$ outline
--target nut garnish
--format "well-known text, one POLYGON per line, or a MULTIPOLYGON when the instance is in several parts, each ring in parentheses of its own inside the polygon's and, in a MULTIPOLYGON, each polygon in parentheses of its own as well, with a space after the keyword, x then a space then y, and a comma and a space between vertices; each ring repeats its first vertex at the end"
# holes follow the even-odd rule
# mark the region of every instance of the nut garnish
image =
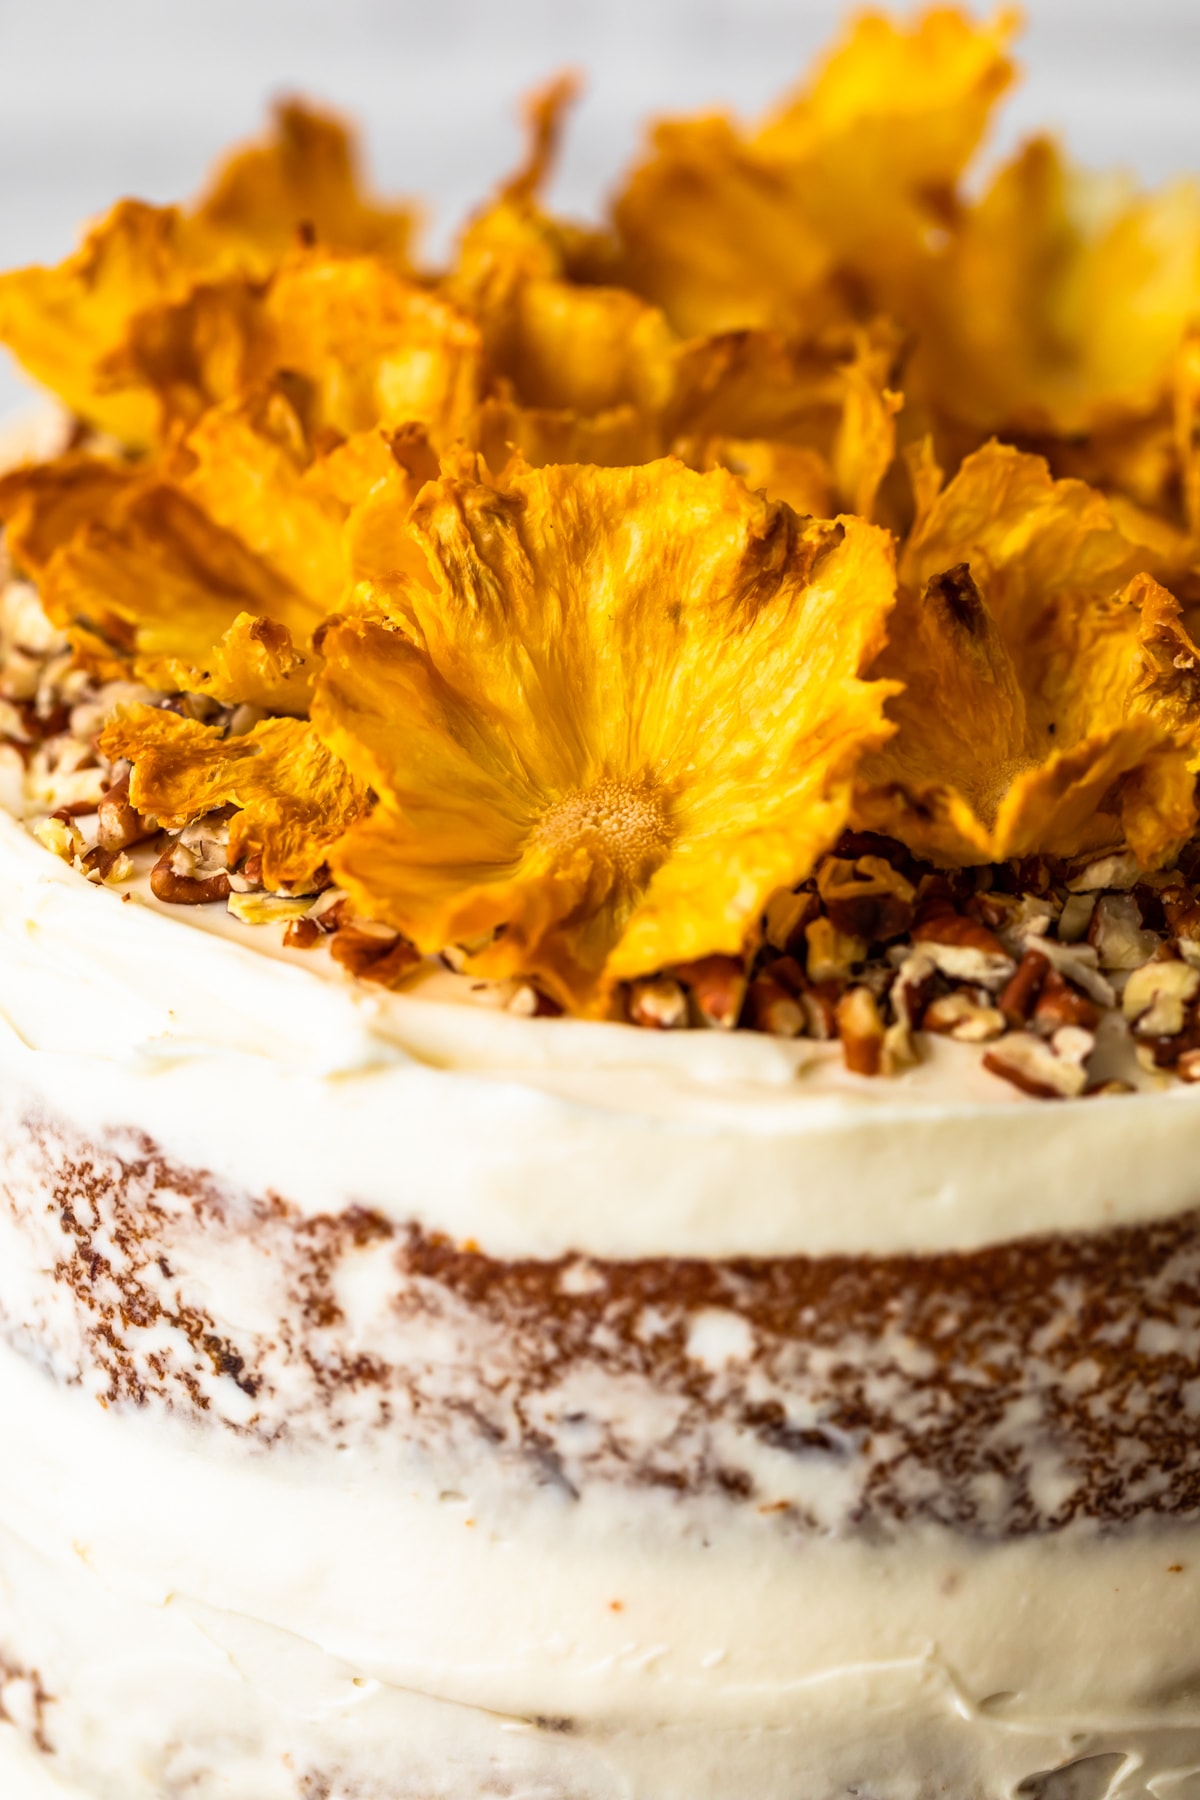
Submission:
POLYGON ((742 959, 720 955, 714 955, 693 962, 675 965, 669 974, 690 993, 701 1022, 721 1030, 731 1030, 737 1025, 747 991, 747 973, 742 959))
POLYGON ((632 1023, 651 1029, 666 1030, 680 1029, 688 1024, 688 1005, 686 993, 679 981, 666 977, 637 981, 630 984, 628 1004, 629 1017, 632 1023))
POLYGON ((1028 1032, 1011 1032, 984 1055, 983 1066, 1030 1096, 1049 1099, 1070 1098, 1083 1093, 1087 1083, 1086 1060, 1094 1046, 1094 1037, 1089 1033, 1066 1028, 1049 1040, 1028 1032))
POLYGON ((1133 893, 1103 894, 1096 902, 1088 933, 1088 940, 1096 950, 1101 969, 1116 971, 1137 969, 1153 957, 1160 941, 1156 934, 1143 928, 1141 909, 1133 893))
POLYGON ((767 1034, 793 1039, 805 1032, 806 1016, 800 1001, 769 973, 757 977, 749 986, 747 1002, 751 1020, 755 1028, 767 1034))
POLYGON ((1014 973, 1015 963, 996 934, 978 920, 938 907, 919 920, 912 933, 913 939, 928 955, 942 974, 994 990, 1002 989, 1014 973))
POLYGON ((1184 961, 1169 960, 1146 963, 1129 976, 1122 998, 1122 1012, 1139 1037, 1175 1036, 1184 1030, 1187 1004, 1200 992, 1200 972, 1184 961))
POLYGON ((1008 1021, 1003 1011, 989 1003, 987 997, 964 988, 933 1000, 924 1014, 924 1029, 949 1036, 961 1042, 985 1042, 1000 1036, 1007 1030, 1008 1021))
POLYGON ((865 960, 868 947, 867 941, 855 935, 839 931, 828 917, 820 916, 805 927, 807 946, 807 971, 810 979, 815 983, 847 980, 855 968, 865 960))
POLYGON ((849 989, 838 1003, 837 1020, 845 1064, 851 1072, 870 1077, 878 1076, 883 1068, 885 1030, 874 996, 867 987, 857 986, 849 989))

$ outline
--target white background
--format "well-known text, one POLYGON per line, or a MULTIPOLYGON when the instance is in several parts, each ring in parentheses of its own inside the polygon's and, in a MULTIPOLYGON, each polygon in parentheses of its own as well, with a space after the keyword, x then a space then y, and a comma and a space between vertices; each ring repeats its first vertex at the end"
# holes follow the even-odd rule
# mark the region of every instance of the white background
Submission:
MULTIPOLYGON (((581 69, 588 82, 553 198, 574 212, 594 212, 637 146, 640 124, 651 111, 729 104, 750 116, 790 84, 847 9, 827 0, 0 0, 0 265, 57 258, 71 248, 82 220, 125 192, 165 201, 191 193, 222 146, 256 128, 270 94, 291 90, 325 98, 361 116, 379 185, 423 197, 430 211, 430 241, 437 246, 517 154, 516 101, 524 89, 567 64, 581 69)), ((1028 28, 1018 48, 1028 76, 1004 114, 1000 145, 1042 124, 1060 129, 1080 157, 1097 165, 1128 165, 1150 180, 1200 165, 1200 0, 1027 0, 1028 28)), ((21 394, 17 377, 0 362, 0 411, 21 394)))

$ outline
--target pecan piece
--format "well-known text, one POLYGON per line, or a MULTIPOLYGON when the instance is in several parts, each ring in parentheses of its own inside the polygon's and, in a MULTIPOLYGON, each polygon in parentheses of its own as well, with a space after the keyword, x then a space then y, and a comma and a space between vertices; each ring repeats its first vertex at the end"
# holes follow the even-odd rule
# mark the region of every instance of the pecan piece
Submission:
POLYGON ((1075 943, 1087 938, 1096 902, 1094 894, 1068 894, 1064 902, 1057 926, 1057 938, 1064 943, 1075 943))
POLYGON ((1057 969, 1049 968, 1045 976, 1039 997, 1033 1011, 1033 1023, 1037 1029, 1047 1035, 1052 1035, 1062 1026, 1074 1026, 1093 1032, 1099 1024, 1100 1012, 1095 1003, 1071 985, 1057 969))
POLYGON ((819 984, 826 981, 843 982, 848 981, 854 968, 866 959, 868 944, 859 937, 839 932, 830 918, 820 917, 808 923, 805 934, 807 942, 807 972, 811 981, 819 984))
POLYGON ((1160 941, 1156 934, 1144 930, 1140 907, 1132 894, 1104 894, 1097 900, 1088 932, 1088 940, 1095 949, 1102 969, 1119 970, 1137 970, 1153 957, 1160 941))
POLYGON ((1014 973, 1000 993, 997 1004, 1008 1024, 1019 1028, 1028 1021, 1051 965, 1046 955, 1038 949, 1031 948, 1026 950, 1014 973))
POLYGON ((1015 963, 998 937, 980 921, 939 906, 917 921, 912 938, 931 958, 940 972, 954 979, 963 980, 994 990, 1002 988, 1014 973, 1015 963))
POLYGON ((924 1029, 965 1042, 985 1042, 999 1037, 1007 1028, 1008 1021, 1000 1008, 982 1002, 968 990, 961 989, 932 1001, 926 1010, 923 1023, 924 1029))
POLYGON ((669 1030, 683 1028, 688 1024, 688 1005, 686 993, 678 981, 663 976, 634 980, 629 986, 627 1007, 630 1022, 639 1027, 658 1030, 669 1030))
POLYGON ((51 815, 38 821, 32 828, 32 834, 39 843, 53 854, 68 863, 73 863, 82 850, 84 842, 82 834, 72 820, 55 815, 51 815))
POLYGON ((1200 990, 1200 972, 1184 961, 1173 960, 1146 962, 1129 976, 1122 999, 1123 1014, 1137 1035, 1145 1037, 1171 1037, 1183 1032, 1186 1020, 1186 1008, 1200 990))
POLYGON ((1105 856, 1090 862, 1070 877, 1067 883, 1069 892, 1077 894, 1099 892, 1106 890, 1128 890, 1133 888, 1141 876, 1141 870, 1136 858, 1131 852, 1126 851, 1105 856))
POLYGON ((933 959, 924 949, 909 950, 900 962, 890 992, 890 999, 897 1023, 909 1032, 920 1028, 927 1008, 934 996, 937 976, 937 966, 933 959))
POLYGON ((129 775, 106 791, 100 797, 97 807, 98 826, 97 837, 98 846, 107 851, 115 852, 129 847, 153 835, 156 827, 133 808, 129 801, 129 775))
POLYGON ((802 1035, 805 1028, 805 1014, 799 1001, 778 981, 767 972, 756 977, 750 984, 747 997, 747 1008, 750 1021, 755 1029, 771 1035, 792 1038, 802 1035))
POLYGON ((982 1059, 984 1068, 1033 1097, 1049 1099, 1071 1098, 1083 1093, 1087 1084, 1086 1061, 1096 1043, 1093 1034, 1066 1026, 1048 1040, 1029 1032, 1013 1032, 1001 1039, 982 1059))
POLYGON ((742 959, 728 955, 716 954, 690 962, 676 965, 667 974, 690 992, 698 1012, 705 1023, 718 1029, 731 1030, 737 1025, 746 995, 747 977, 742 959))
POLYGON ((1175 939, 1192 943, 1200 940, 1200 902, 1191 889, 1182 886, 1163 892, 1161 899, 1166 927, 1175 939))
POLYGON ((881 1074, 884 1057, 885 1030, 874 995, 867 987, 857 986, 849 989, 837 1003, 837 1023, 846 1067, 852 1072, 869 1077, 881 1074))
POLYGON ((341 928, 330 938, 330 953, 333 959, 354 976, 389 988, 398 986, 421 961, 420 953, 410 944, 389 928, 373 929, 364 921, 341 928))
POLYGON ((221 872, 202 878, 180 875, 170 866, 171 851, 169 847, 151 869, 150 882, 151 890, 155 898, 165 903, 191 905, 228 899, 231 889, 228 872, 221 872))
POLYGON ((1086 943, 1064 944, 1050 938, 1037 938, 1028 946, 1038 950, 1060 974, 1088 995, 1101 1007, 1112 1007, 1116 1002, 1115 989, 1099 971, 1097 954, 1094 948, 1086 943))

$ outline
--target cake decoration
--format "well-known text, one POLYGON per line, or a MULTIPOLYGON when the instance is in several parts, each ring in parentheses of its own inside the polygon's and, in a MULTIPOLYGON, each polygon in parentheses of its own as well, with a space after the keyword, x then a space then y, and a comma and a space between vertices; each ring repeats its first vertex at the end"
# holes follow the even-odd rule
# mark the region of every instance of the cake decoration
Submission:
POLYGON ((903 23, 869 14, 767 122, 664 120, 600 224, 559 220, 545 194, 576 83, 551 81, 527 105, 527 146, 437 271, 418 255, 411 209, 368 194, 345 126, 297 103, 184 209, 120 206, 64 266, 3 279, 0 330, 61 401, 0 434, 0 1785, 5 1800, 568 1800, 1193 1800, 1200 1778, 1196 1629, 1200 1575, 1200 911, 1196 189, 1096 184, 1039 141, 992 174, 979 160, 1015 26, 938 8, 903 23))
POLYGON ((24 760, 25 808, 48 847, 119 885, 154 851, 151 890, 164 903, 215 904, 386 986, 419 980, 432 957, 484 985, 510 983, 518 1009, 841 1040, 848 1068, 865 1076, 912 1067, 930 1030, 976 1044, 986 1069, 1040 1096, 1114 1090, 1194 1067, 1198 693, 1194 316, 1200 316, 1200 201, 1183 185, 1149 197, 1078 174, 1039 139, 972 192, 972 164, 1011 71, 1011 15, 983 24, 938 8, 905 25, 865 14, 807 85, 754 130, 720 117, 662 121, 602 226, 562 222, 542 199, 577 83, 565 76, 530 97, 526 157, 467 225, 448 269, 431 272, 413 253, 413 213, 365 194, 348 128, 297 102, 280 108, 272 136, 233 155, 190 209, 119 205, 59 269, 18 271, 0 283, 0 334, 78 421, 62 452, 0 476, 8 555, 45 610, 52 649, 23 677, 20 632, 7 629, 8 740, 24 760))

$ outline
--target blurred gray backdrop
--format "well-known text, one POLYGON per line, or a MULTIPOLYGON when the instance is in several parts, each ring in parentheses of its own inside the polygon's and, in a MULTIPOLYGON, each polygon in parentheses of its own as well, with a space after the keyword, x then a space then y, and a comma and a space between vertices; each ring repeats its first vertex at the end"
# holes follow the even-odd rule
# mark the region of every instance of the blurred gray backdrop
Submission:
MULTIPOLYGON (((81 222, 124 193, 168 201, 194 191, 213 157, 231 140, 257 129, 270 96, 292 90, 328 100, 360 117, 378 186, 422 198, 435 251, 518 153, 517 99, 525 89, 566 65, 580 69, 587 83, 552 198, 571 212, 593 214, 638 145, 642 122, 652 111, 727 104, 751 116, 790 84, 850 9, 838 0, 19 0, 0 0, 0 266, 58 258, 73 245, 81 222)), ((1004 112, 1000 148, 1036 126, 1054 126, 1086 162, 1131 167, 1150 181, 1200 165, 1200 0, 1026 0, 1027 29, 1018 47, 1028 75, 1004 112)), ((23 396, 22 383, 0 356, 0 411, 23 396)))

